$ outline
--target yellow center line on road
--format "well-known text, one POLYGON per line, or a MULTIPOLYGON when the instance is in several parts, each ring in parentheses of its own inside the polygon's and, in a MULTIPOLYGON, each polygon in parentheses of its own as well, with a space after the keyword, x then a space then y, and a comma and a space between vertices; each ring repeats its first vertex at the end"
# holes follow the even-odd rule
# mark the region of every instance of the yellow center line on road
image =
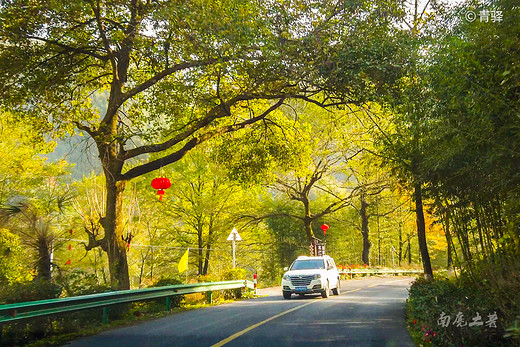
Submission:
POLYGON ((378 284, 380 283, 376 284, 375 284, 367 286, 367 288, 370 288, 375 287, 381 284, 378 284))
POLYGON ((219 347, 224 345, 229 342, 254 329, 257 327, 262 325, 270 321, 280 317, 284 315, 297 310, 314 303, 320 301, 318 300, 314 300, 310 302, 302 305, 301 305, 280 313, 262 321, 253 325, 252 325, 245 329, 234 334, 223 340, 222 340, 215 344, 210 347, 219 347))
MULTIPOLYGON (((226 338, 211 346, 212 347, 220 347, 243 335, 248 332, 270 321, 292 312, 293 312, 304 307, 320 301, 320 299, 318 299, 296 307, 290 309, 282 312, 266 319, 258 323, 252 325, 226 338)), ((360 290, 364 288, 359 288, 355 289, 341 292, 341 294, 345 294, 355 292, 360 290)), ((371 287, 376 285, 372 285, 371 287)))
MULTIPOLYGON (((307 303, 282 312, 278 314, 268 318, 260 322, 250 326, 247 328, 232 335, 225 339, 224 339, 213 345, 210 347, 220 347, 252 330, 270 321, 292 312, 312 304, 321 301, 318 299, 307 303)), ((359 288, 351 290, 342 292, 341 294, 345 294, 361 290, 363 288, 359 288)))
POLYGON ((358 289, 355 289, 343 292, 341 293, 344 294, 354 292, 362 289, 360 288, 356 288, 358 289))

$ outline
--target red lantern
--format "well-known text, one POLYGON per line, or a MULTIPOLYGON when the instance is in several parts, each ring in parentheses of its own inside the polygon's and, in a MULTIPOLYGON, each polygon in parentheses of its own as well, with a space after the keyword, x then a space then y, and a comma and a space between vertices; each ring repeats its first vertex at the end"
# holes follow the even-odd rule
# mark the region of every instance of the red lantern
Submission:
POLYGON ((171 187, 171 183, 169 179, 164 177, 160 177, 152 180, 151 185, 153 188, 158 190, 157 193, 160 197, 160 200, 162 200, 162 196, 166 193, 165 192, 164 190, 169 188, 171 187))
POLYGON ((323 224, 321 227, 325 236, 326 232, 329 228, 330 227, 326 224, 323 224))

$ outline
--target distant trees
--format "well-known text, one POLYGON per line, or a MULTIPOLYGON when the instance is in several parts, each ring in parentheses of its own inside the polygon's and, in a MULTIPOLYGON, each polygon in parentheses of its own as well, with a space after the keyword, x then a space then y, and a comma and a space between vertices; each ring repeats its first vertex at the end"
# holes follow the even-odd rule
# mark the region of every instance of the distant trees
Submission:
POLYGON ((51 279, 52 255, 53 251, 59 248, 64 242, 58 238, 67 232, 65 213, 73 195, 62 181, 64 176, 67 172, 67 163, 63 161, 55 163, 48 163, 39 155, 53 148, 28 126, 20 122, 11 115, 4 113, 0 119, 0 148, 2 159, 0 163, 0 232, 5 234, 1 236, 5 242, 14 243, 4 251, 7 256, 2 263, 10 262, 9 256, 17 256, 11 249, 16 250, 18 241, 27 248, 24 257, 29 267, 36 269, 36 277, 46 280, 51 279), (19 241, 14 240, 11 235, 16 235, 19 241))
POLYGON ((224 240, 238 221, 241 214, 250 209, 250 198, 244 188, 235 182, 228 180, 220 166, 208 159, 210 155, 209 150, 204 151, 199 149, 192 152, 184 158, 177 170, 166 170, 174 185, 168 192, 168 202, 164 202, 163 210, 167 216, 179 222, 177 226, 179 230, 180 241, 187 246, 195 245, 196 260, 198 275, 207 275, 215 244, 224 240))

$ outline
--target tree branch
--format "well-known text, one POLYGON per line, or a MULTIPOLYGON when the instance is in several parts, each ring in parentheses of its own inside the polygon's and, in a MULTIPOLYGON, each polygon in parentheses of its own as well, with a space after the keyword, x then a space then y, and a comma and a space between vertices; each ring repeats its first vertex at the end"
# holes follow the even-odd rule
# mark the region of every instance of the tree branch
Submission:
POLYGON ((29 39, 40 41, 59 47, 63 49, 67 52, 71 52, 75 53, 84 54, 106 62, 109 58, 108 55, 103 55, 99 54, 92 50, 87 49, 90 47, 73 47, 57 41, 35 36, 27 36, 28 40, 29 39))
POLYGON ((96 18, 96 21, 100 35, 102 39, 105 50, 107 51, 108 57, 110 59, 112 67, 112 71, 115 73, 117 68, 117 64, 115 60, 114 53, 110 46, 110 44, 107 38, 102 22, 101 17, 101 13, 99 0, 97 0, 98 1, 95 5, 93 0, 91 3, 91 6, 96 18))
POLYGON ((185 144, 182 148, 175 152, 162 158, 140 165, 129 170, 124 174, 120 176, 119 180, 128 180, 156 170, 164 166, 175 162, 179 160, 190 150, 201 143, 206 141, 218 135, 239 130, 244 128, 264 118, 270 113, 282 105, 285 99, 283 96, 278 102, 274 104, 259 116, 251 118, 240 123, 222 127, 222 128, 209 132, 193 138, 185 144))
POLYGON ((227 61, 231 58, 222 58, 220 59, 214 58, 202 61, 183 62, 170 67, 163 70, 139 85, 124 93, 122 97, 123 101, 125 101, 156 84, 158 82, 168 76, 178 71, 198 67, 210 65, 215 63, 219 61, 227 61))
MULTIPOLYGON (((239 95, 231 99, 227 102, 225 107, 218 105, 208 112, 206 116, 195 122, 187 129, 168 140, 162 143, 142 146, 128 150, 120 157, 123 161, 143 154, 160 152, 166 150, 179 143, 185 140, 199 130, 209 125, 213 121, 219 118, 228 116, 225 110, 230 108, 233 105, 241 101, 260 99, 277 99, 284 100, 286 96, 282 95, 264 96, 246 95, 239 95)), ((258 119, 258 120, 265 117, 265 115, 258 119)))

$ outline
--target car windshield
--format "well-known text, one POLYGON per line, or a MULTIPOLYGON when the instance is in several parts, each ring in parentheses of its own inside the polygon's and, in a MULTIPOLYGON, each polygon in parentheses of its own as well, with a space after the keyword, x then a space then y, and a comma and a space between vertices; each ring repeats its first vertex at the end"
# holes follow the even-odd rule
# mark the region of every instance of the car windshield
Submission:
POLYGON ((323 259, 308 259, 304 260, 297 260, 292 264, 291 269, 291 270, 295 270, 316 269, 324 269, 324 263, 323 259))

